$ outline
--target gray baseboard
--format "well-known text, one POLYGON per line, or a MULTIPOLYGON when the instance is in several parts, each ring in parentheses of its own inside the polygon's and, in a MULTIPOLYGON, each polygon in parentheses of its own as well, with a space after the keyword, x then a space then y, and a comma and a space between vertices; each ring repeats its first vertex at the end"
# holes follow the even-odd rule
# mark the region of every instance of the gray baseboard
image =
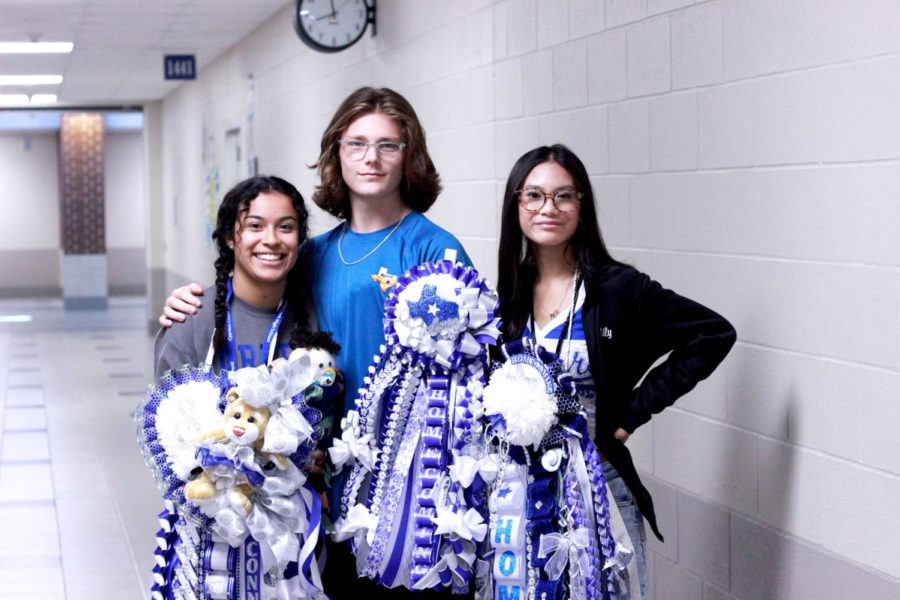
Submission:
POLYGON ((59 248, 50 249, 6 250, 0 251, 0 294, 4 297, 43 297, 54 296, 58 297, 62 295, 60 256, 59 248))
POLYGON ((109 290, 109 296, 144 296, 146 293, 147 287, 145 283, 133 284, 116 284, 110 283, 109 290))
POLYGON ((26 286, 0 286, 0 298, 6 299, 25 298, 60 298, 62 295, 62 287, 58 285, 36 286, 24 285, 26 286))
POLYGON ((106 298, 108 294, 108 256, 104 253, 98 254, 63 254, 61 259, 62 267, 62 281, 64 298, 106 298))
POLYGON ((67 310, 102 310, 108 308, 108 297, 73 297, 69 296, 64 298, 64 308, 67 310))
POLYGON ((112 295, 142 295, 146 293, 147 280, 146 251, 144 247, 134 248, 125 248, 107 247, 109 292, 112 295))
MULTIPOLYGON (((0 298, 33 298, 62 297, 63 291, 61 265, 62 261, 59 248, 30 250, 0 250, 0 298)), ((144 248, 108 248, 104 257, 107 262, 106 273, 108 284, 108 292, 111 296, 142 295, 147 294, 147 282, 146 253, 144 248)))

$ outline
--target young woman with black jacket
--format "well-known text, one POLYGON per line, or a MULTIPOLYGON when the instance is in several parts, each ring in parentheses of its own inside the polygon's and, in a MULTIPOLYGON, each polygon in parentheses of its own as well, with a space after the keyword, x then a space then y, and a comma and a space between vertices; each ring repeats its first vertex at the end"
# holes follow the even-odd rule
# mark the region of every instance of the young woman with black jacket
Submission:
POLYGON ((630 434, 710 375, 727 354, 737 338, 733 327, 719 314, 662 286, 643 273, 612 258, 601 237, 590 180, 580 159, 564 145, 538 147, 522 156, 513 167, 506 186, 502 216, 498 278, 504 338, 508 341, 527 336, 559 355, 587 410, 595 443, 601 452, 606 479, 618 506, 635 549, 642 598, 652 598, 647 571, 643 516, 661 540, 650 495, 642 484, 625 443, 630 434), (665 360, 650 371, 652 364, 668 354, 665 360))

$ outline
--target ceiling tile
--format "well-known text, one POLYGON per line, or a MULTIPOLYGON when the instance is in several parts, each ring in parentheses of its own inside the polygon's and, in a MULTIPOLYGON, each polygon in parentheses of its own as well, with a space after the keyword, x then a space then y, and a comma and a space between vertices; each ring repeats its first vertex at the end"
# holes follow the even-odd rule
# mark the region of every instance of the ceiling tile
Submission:
MULTIPOLYGON (((0 55, 0 73, 16 74, 37 73, 62 73, 65 79, 58 92, 62 101, 104 104, 112 102, 161 99, 180 83, 163 81, 163 55, 167 53, 192 53, 197 55, 198 68, 207 65, 294 0, 0 0, 0 41, 23 41, 34 35, 45 41, 73 41, 76 47, 71 55, 0 55)), ((39 91, 53 92, 42 87, 39 91)))

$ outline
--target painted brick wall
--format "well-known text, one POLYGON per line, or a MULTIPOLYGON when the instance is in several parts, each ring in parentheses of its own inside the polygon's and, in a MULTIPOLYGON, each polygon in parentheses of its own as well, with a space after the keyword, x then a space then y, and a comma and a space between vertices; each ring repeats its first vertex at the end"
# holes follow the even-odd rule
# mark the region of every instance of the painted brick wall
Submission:
MULTIPOLYGON (((500 198, 506 173, 518 156, 539 143, 565 142, 583 157, 600 198, 600 224, 615 253, 670 286, 715 308, 734 321, 740 341, 718 373, 634 435, 630 444, 656 498, 667 544, 652 543, 656 598, 703 600, 766 598, 900 598, 900 357, 900 3, 893 0, 711 0, 588 0, 426 1, 380 0, 379 34, 338 55, 317 55, 294 38, 287 9, 165 100, 162 113, 167 270, 210 282, 212 256, 202 237, 204 188, 203 131, 211 132, 213 154, 222 155, 224 130, 246 123, 251 109, 260 170, 289 177, 309 198, 316 179, 306 166, 316 159, 320 134, 340 99, 360 85, 388 85, 408 95, 422 118, 446 191, 429 215, 461 238, 481 270, 494 276, 500 198), (246 77, 253 74, 254 94, 248 97, 246 77)), ((313 226, 322 231, 335 222, 316 211, 313 226)))

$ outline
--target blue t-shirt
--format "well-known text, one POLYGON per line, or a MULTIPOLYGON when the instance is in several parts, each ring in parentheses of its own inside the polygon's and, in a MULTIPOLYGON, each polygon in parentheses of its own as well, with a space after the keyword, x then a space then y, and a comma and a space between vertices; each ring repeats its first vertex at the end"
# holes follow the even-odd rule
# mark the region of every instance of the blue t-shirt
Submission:
POLYGON ((342 415, 353 407, 367 371, 384 340, 383 318, 385 301, 397 278, 414 266, 443 259, 447 249, 456 250, 456 261, 471 265, 470 259, 457 239, 419 213, 413 212, 407 215, 400 225, 372 255, 351 266, 344 265, 338 254, 338 240, 344 231, 341 248, 345 260, 351 263, 365 256, 385 238, 395 225, 370 233, 354 233, 345 223, 308 241, 303 250, 308 265, 319 330, 330 331, 342 349, 337 362, 344 372, 346 384, 342 415))
POLYGON ((531 322, 525 327, 524 336, 533 337, 542 347, 551 352, 556 353, 559 347, 559 355, 564 367, 564 372, 572 378, 579 398, 587 413, 587 419, 592 438, 595 434, 596 410, 596 393, 591 371, 584 330, 582 309, 585 295, 585 289, 583 283, 579 290, 572 326, 572 336, 565 336, 561 344, 559 343, 560 337, 566 329, 569 311, 562 312, 557 317, 552 319, 542 328, 538 327, 536 335, 531 331, 531 322))

